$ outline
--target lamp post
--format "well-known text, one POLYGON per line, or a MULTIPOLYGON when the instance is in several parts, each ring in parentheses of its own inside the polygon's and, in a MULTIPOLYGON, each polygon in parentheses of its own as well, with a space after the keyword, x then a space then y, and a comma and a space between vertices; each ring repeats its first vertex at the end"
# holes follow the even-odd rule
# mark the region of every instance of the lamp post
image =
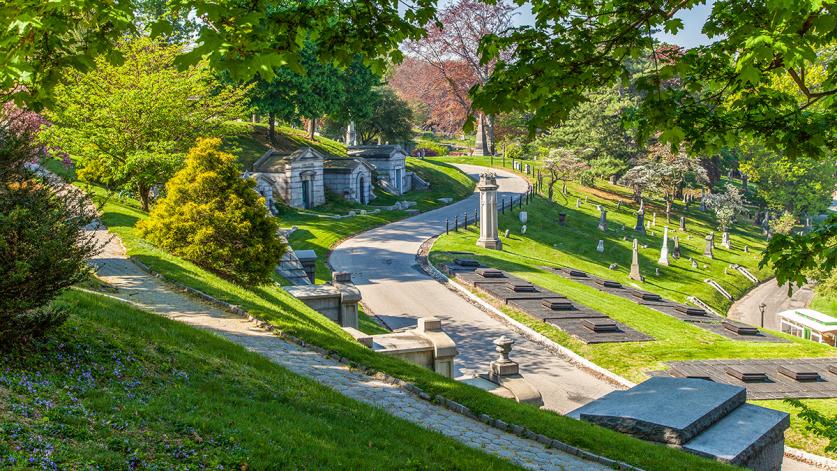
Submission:
POLYGON ((759 308, 761 316, 761 326, 763 329, 764 325, 764 318, 765 310, 767 306, 764 302, 760 303, 759 308))

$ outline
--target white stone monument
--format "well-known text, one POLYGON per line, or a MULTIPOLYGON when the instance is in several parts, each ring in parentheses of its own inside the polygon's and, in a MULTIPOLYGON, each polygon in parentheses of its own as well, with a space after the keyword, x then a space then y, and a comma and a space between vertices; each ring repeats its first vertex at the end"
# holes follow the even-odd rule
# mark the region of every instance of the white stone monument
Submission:
POLYGON ((662 246, 659 260, 658 261, 658 265, 669 266, 668 238, 668 226, 664 226, 664 234, 662 246))
POLYGON ((603 253, 604 251, 604 241, 600 239, 598 242, 597 248, 596 249, 599 253, 603 253))
POLYGON ((629 278, 638 281, 644 281, 639 269, 638 256, 638 239, 633 239, 632 257, 632 261, 630 271, 629 278))
POLYGON ((497 192, 498 187, 495 174, 491 172, 481 174, 479 182, 477 186, 480 192, 480 236, 476 243, 477 246, 498 250, 502 250, 502 244, 499 238, 498 231, 497 192))

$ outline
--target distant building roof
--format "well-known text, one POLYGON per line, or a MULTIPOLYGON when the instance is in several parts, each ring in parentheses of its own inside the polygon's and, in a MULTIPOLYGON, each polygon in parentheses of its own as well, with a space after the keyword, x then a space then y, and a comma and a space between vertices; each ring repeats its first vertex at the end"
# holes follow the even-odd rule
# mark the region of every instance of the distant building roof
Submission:
POLYGON ((253 163, 252 168, 252 172, 271 173, 283 173, 288 164, 295 161, 309 159, 315 159, 324 160, 324 155, 310 147, 301 147, 290 153, 282 152, 272 149, 268 150, 263 156, 253 163))
POLYGON ((400 145, 369 145, 365 146, 352 146, 347 149, 350 156, 378 159, 388 159, 396 156, 397 155, 406 156, 407 154, 400 145))
POLYGON ((360 166, 366 167, 371 172, 375 170, 374 166, 367 162, 361 158, 326 156, 323 165, 325 173, 350 173, 360 166))
POLYGON ((779 317, 789 320, 809 328, 818 332, 837 332, 837 319, 829 315, 810 309, 793 309, 778 313, 779 317))

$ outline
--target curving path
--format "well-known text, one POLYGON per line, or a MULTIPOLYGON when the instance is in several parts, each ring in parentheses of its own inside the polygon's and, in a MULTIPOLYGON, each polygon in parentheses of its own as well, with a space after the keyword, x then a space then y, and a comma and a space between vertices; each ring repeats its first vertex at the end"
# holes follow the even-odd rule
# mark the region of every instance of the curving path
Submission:
MULTIPOLYGON (((489 362, 496 357, 492 341, 504 334, 516 340, 511 357, 520 363, 522 373, 542 394, 547 408, 564 414, 613 390, 612 385, 518 334, 503 323, 493 318, 420 270, 415 257, 421 246, 427 239, 444 231, 446 218, 460 217, 467 211, 470 219, 479 202, 479 194, 475 194, 457 203, 357 235, 337 246, 331 254, 330 263, 335 270, 351 272, 354 282, 363 294, 363 305, 393 329, 415 324, 417 318, 432 316, 442 319, 444 330, 455 340, 459 354, 455 363, 457 377, 487 372, 489 362)), ((524 193, 529 185, 524 179, 510 172, 495 170, 500 188, 498 198, 524 193)), ((485 167, 469 165, 456 165, 475 179, 485 167)))
POLYGON ((778 286, 776 278, 771 278, 753 289, 731 306, 727 317, 753 325, 775 330, 780 330, 779 320, 777 314, 784 311, 797 308, 807 308, 810 304, 814 294, 811 285, 806 285, 796 289, 790 297, 787 293, 787 285, 778 286), (765 303, 764 325, 761 325, 761 313, 759 307, 761 303, 765 303))

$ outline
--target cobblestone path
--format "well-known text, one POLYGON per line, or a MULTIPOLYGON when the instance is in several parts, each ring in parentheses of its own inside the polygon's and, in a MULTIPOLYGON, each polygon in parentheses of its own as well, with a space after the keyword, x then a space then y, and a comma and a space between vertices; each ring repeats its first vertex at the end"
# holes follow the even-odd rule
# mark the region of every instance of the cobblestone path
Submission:
POLYGON ((293 372, 315 380, 353 399, 376 406, 393 415, 448 436, 470 447, 505 458, 528 469, 550 470, 561 469, 593 470, 610 468, 555 449, 547 448, 539 443, 492 427, 421 399, 398 387, 350 370, 341 364, 317 353, 287 342, 241 318, 208 304, 173 290, 161 281, 145 272, 126 258, 120 241, 102 229, 96 233, 103 240, 108 240, 104 250, 93 262, 99 278, 116 289, 115 296, 141 305, 150 311, 218 334, 254 352, 261 354, 293 372))

